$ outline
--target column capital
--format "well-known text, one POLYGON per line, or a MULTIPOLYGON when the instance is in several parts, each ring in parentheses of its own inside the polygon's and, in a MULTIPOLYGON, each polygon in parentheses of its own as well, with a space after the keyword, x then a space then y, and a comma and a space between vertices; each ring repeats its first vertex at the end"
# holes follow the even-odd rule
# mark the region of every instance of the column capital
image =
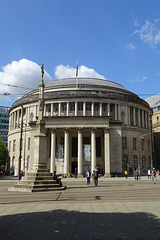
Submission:
POLYGON ((104 127, 104 133, 109 133, 110 127, 106 127, 105 129, 104 127))
POLYGON ((54 133, 56 132, 56 128, 51 128, 51 132, 54 133))

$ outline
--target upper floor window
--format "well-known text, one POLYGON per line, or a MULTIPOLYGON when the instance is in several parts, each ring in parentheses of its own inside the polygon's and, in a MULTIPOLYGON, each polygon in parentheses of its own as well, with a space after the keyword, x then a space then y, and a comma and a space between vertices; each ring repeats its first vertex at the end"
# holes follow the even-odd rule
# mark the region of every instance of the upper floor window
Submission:
POLYGON ((15 150, 16 144, 16 140, 13 140, 13 153, 15 150))
POLYGON ((122 137, 122 149, 125 150, 127 149, 127 137, 122 137))
POLYGON ((144 151, 144 139, 142 139, 142 151, 144 151))
POLYGON ((86 103, 86 111, 91 111, 91 103, 86 103))
POLYGON ((100 104, 96 103, 94 105, 94 111, 98 111, 99 109, 99 105, 100 104))
POLYGON ((83 111, 83 103, 78 103, 78 111, 83 111))
POLYGON ((30 138, 28 138, 28 150, 30 150, 30 138))
POLYGON ((70 111, 75 111, 75 105, 76 104, 72 103, 70 105, 70 111))
POLYGON ((136 138, 133 138, 133 150, 136 150, 137 140, 136 138))

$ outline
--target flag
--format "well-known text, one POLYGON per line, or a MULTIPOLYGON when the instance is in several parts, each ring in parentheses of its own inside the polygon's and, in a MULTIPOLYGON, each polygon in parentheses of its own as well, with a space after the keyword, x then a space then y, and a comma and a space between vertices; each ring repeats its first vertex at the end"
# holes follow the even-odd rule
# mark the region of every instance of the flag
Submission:
POLYGON ((76 61, 76 77, 78 77, 78 61, 76 61))

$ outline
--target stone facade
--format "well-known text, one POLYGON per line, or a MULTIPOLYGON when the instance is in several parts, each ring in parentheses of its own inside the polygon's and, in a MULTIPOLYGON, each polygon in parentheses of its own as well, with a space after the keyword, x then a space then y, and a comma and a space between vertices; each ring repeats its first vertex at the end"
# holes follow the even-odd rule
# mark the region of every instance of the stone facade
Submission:
MULTIPOLYGON (((148 104, 133 93, 129 91, 119 84, 109 81, 100 79, 94 79, 78 78, 78 85, 75 79, 62 79, 53 81, 46 83, 44 90, 44 99, 45 101, 43 118, 45 123, 45 133, 47 140, 46 148, 42 143, 42 148, 45 148, 48 171, 52 173, 55 171, 59 174, 67 175, 69 171, 73 173, 77 167, 79 176, 83 176, 88 167, 91 173, 97 164, 100 172, 102 172, 107 176, 114 172, 123 173, 126 168, 130 171, 139 166, 142 174, 151 166, 150 159, 149 114, 151 110, 148 104)), ((30 92, 14 103, 9 114, 9 132, 8 136, 10 164, 14 169, 14 174, 18 175, 18 161, 20 154, 19 144, 20 140, 21 122, 21 117, 23 114, 23 137, 21 155, 22 153, 21 166, 22 170, 26 172, 32 172, 35 162, 34 158, 36 149, 34 137, 37 131, 38 107, 38 98, 39 90, 35 89, 34 91, 30 92)))

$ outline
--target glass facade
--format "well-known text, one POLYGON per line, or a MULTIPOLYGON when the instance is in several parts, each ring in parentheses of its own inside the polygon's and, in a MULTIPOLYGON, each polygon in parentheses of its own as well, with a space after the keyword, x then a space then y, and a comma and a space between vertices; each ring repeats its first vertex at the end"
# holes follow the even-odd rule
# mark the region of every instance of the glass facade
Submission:
POLYGON ((7 146, 8 140, 8 135, 9 119, 9 109, 11 108, 7 107, 0 106, 0 137, 3 143, 7 146))

